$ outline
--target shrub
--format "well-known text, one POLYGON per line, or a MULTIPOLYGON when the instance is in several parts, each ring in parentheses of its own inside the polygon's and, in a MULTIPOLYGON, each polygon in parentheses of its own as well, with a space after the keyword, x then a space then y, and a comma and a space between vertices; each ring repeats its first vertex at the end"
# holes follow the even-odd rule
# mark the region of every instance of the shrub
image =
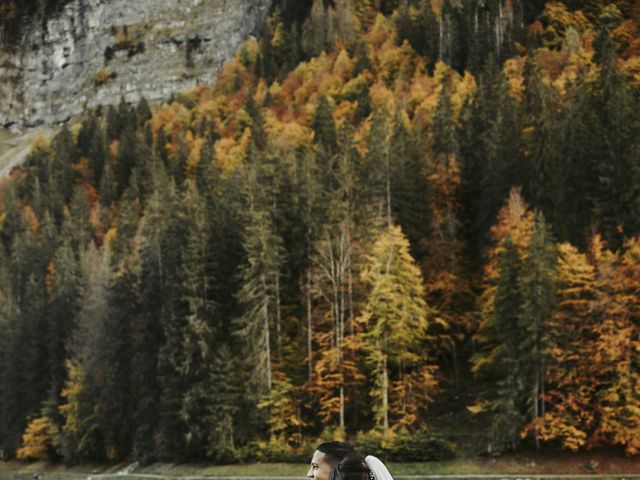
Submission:
POLYGON ((436 461, 452 459, 455 455, 455 446, 425 429, 421 429, 414 432, 403 430, 391 433, 386 439, 381 431, 374 430, 364 433, 359 433, 356 439, 356 449, 363 455, 374 455, 390 461, 399 462, 415 462, 436 461))
POLYGON ((283 437, 272 436, 269 441, 260 441, 254 442, 239 452, 240 460, 246 462, 294 463, 307 463, 313 452, 313 448, 310 444, 306 443, 297 448, 291 447, 283 437))
POLYGON ((110 76, 109 71, 105 68, 101 68, 98 72, 95 78, 95 84, 96 86, 100 86, 104 84, 109 80, 110 76))
POLYGON ((328 426, 325 427, 316 441, 316 445, 324 442, 331 441, 346 441, 346 433, 344 429, 337 426, 328 426))
POLYGON ((400 432, 395 435, 388 446, 389 457, 398 462, 419 462, 449 460, 455 456, 454 446, 446 440, 434 435, 426 429, 422 429, 412 433, 405 431, 400 432))
POLYGON ((129 31, 128 26, 124 25, 121 29, 115 28, 113 32, 115 38, 116 48, 119 49, 125 49, 132 45, 133 41, 133 37, 129 31))
POLYGON ((371 430, 367 432, 359 432, 356 438, 356 450, 364 456, 369 455, 373 455, 384 458, 387 451, 384 446, 385 442, 383 433, 378 430, 371 430))

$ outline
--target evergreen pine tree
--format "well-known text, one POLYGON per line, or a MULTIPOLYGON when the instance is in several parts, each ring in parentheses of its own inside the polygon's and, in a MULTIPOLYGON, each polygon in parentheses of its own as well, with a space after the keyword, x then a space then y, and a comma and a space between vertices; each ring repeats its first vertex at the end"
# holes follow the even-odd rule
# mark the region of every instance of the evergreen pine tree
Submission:
POLYGON ((327 96, 323 96, 320 100, 313 120, 312 127, 315 133, 315 142, 322 148, 324 155, 328 158, 332 156, 336 151, 337 147, 337 135, 335 123, 333 116, 333 110, 327 96))
POLYGON ((61 449, 66 460, 72 462, 84 460, 102 461, 108 458, 100 415, 99 390, 102 368, 103 352, 108 346, 105 342, 107 315, 108 315, 107 288, 111 274, 107 250, 100 252, 92 245, 83 255, 81 259, 85 290, 72 335, 68 343, 69 357, 67 364, 67 380, 61 394, 63 401, 60 411, 64 419, 61 437, 61 449))
POLYGON ((480 79, 478 89, 472 102, 467 105, 463 114, 460 135, 460 158, 462 178, 461 203, 464 210, 465 225, 470 244, 476 246, 472 256, 478 263, 482 251, 487 242, 487 232, 501 205, 511 188, 522 185, 521 134, 519 106, 509 92, 509 87, 503 74, 491 56, 480 79))
POLYGON ((106 151, 105 140, 101 125, 94 111, 93 112, 83 120, 77 139, 77 147, 79 155, 87 159, 88 163, 88 179, 94 186, 100 186, 100 180, 106 160, 106 151))
POLYGON ((520 365, 518 360, 520 341, 523 335, 517 326, 522 297, 518 284, 521 268, 521 260, 517 247, 507 233, 502 251, 499 255, 497 264, 499 275, 496 282, 493 303, 488 305, 480 328, 479 337, 485 345, 482 353, 478 353, 474 359, 473 372, 480 374, 486 383, 480 394, 481 408, 491 413, 491 428, 492 448, 500 450, 507 446, 513 450, 519 441, 519 431, 525 420, 522 409, 523 391, 520 365))
POLYGON ((242 286, 236 297, 244 313, 238 318, 236 334, 245 337, 247 350, 244 357, 250 366, 250 383, 257 400, 271 391, 273 379, 272 354, 273 344, 272 327, 276 321, 278 304, 276 300, 278 293, 278 284, 283 261, 282 240, 274 230, 273 222, 269 213, 254 206, 250 206, 243 242, 246 258, 241 270, 242 286))
POLYGON ((252 401, 243 404, 245 390, 241 387, 242 377, 237 375, 238 364, 242 363, 242 359, 232 354, 227 342, 218 341, 211 357, 212 359, 208 369, 208 377, 206 381, 211 390, 207 392, 206 399, 204 424, 208 425, 210 429, 207 432, 207 455, 217 462, 222 463, 234 460, 236 449, 243 439, 238 424, 237 418, 244 405, 256 406, 252 401))
POLYGON ((17 410, 20 404, 19 396, 22 392, 19 388, 18 384, 23 366, 21 362, 20 350, 21 346, 19 340, 18 333, 19 319, 17 314, 9 267, 9 263, 3 246, 0 246, 0 328, 3 333, 0 337, 0 449, 10 455, 17 447, 19 440, 20 414, 17 410))
POLYGON ((593 135, 595 143, 591 159, 598 179, 593 196, 596 221, 600 224, 604 239, 614 247, 619 247, 624 237, 638 234, 640 230, 640 166, 637 160, 640 150, 640 143, 637 133, 640 126, 640 115, 637 108, 637 97, 630 88, 628 82, 619 69, 609 34, 605 31, 600 33, 599 41, 600 45, 598 53, 600 72, 593 89, 591 109, 596 113, 593 135))
POLYGON ((186 242, 182 255, 181 273, 183 294, 182 300, 186 305, 185 318, 182 325, 182 351, 177 354, 175 367, 178 374, 184 379, 185 387, 181 403, 180 416, 187 428, 187 446, 191 454, 201 458, 207 451, 209 434, 217 427, 211 424, 208 412, 210 399, 218 386, 210 384, 210 371, 217 346, 216 341, 221 339, 221 327, 214 298, 216 281, 217 261, 211 236, 210 218, 207 214, 205 199, 199 192, 193 182, 188 182, 182 201, 184 211, 190 212, 190 218, 187 223, 186 242))
POLYGON ((410 126, 406 113, 400 108, 396 113, 390 125, 389 150, 390 154, 389 163, 391 209, 394 220, 410 241, 411 251, 414 256, 418 255, 420 241, 427 234, 429 218, 428 208, 418 209, 414 207, 424 202, 428 195, 429 184, 426 177, 427 163, 426 157, 422 151, 424 146, 421 142, 419 134, 410 126))
POLYGON ((559 125, 558 116, 556 110, 557 101, 552 89, 545 84, 540 73, 535 64, 530 52, 525 66, 524 130, 525 134, 523 139, 525 167, 523 173, 523 183, 524 194, 533 207, 545 212, 553 222, 562 218, 561 209, 565 201, 565 191, 564 176, 557 173, 562 170, 561 153, 557 147, 559 142, 564 141, 556 138, 559 125))
POLYGON ((393 195, 391 182, 392 170, 391 165, 392 161, 391 154, 389 125, 384 113, 380 111, 375 111, 367 143, 367 153, 362 166, 361 178, 364 186, 363 197, 363 203, 370 211, 374 217, 386 218, 388 223, 392 221, 393 203, 393 195))
MULTIPOLYGON (((526 403, 528 417, 534 420, 545 415, 545 395, 546 373, 548 363, 549 333, 549 324, 556 307, 557 259, 556 248, 542 214, 536 214, 531 238, 522 263, 522 271, 518 280, 522 298, 518 321, 518 330, 522 331, 522 341, 518 346, 518 359, 522 366, 519 380, 524 382, 524 389, 530 389, 529 399, 526 403)), ((539 446, 538 432, 534 430, 536 445, 539 446)))
POLYGON ((132 333, 132 324, 139 311, 139 305, 137 277, 130 267, 121 265, 116 267, 115 273, 106 286, 107 314, 104 327, 104 338, 101 343, 100 361, 102 366, 100 383, 96 388, 98 401, 100 408, 98 416, 103 434, 107 456, 111 460, 122 460, 131 454, 133 436, 135 423, 131 406, 134 402, 131 373, 133 356, 132 333))
POLYGON ((566 239, 581 248, 586 247, 588 239, 592 233, 593 215, 593 193, 597 190, 598 178, 596 162, 592 157, 597 150, 593 144, 599 140, 593 136, 592 127, 598 122, 595 118, 596 113, 590 105, 591 87, 586 70, 578 71, 577 79, 567 85, 568 96, 565 107, 561 110, 556 135, 551 137, 552 148, 559 150, 559 157, 564 160, 557 166, 559 170, 553 175, 563 184, 557 191, 558 211, 554 216, 554 228, 560 239, 566 239))
POLYGON ((136 402, 135 416, 137 424, 133 453, 142 458, 153 458, 159 453, 164 456, 175 447, 177 456, 185 450, 177 448, 184 445, 178 415, 180 404, 180 389, 175 385, 176 377, 171 365, 172 356, 181 345, 176 328, 176 297, 180 293, 178 276, 181 236, 175 220, 177 208, 175 186, 161 164, 157 164, 153 173, 154 189, 149 198, 139 229, 139 250, 141 297, 140 302, 140 312, 137 316, 133 339, 134 351, 132 377, 136 402))
POLYGON ((59 395, 66 379, 66 366, 67 352, 66 347, 76 316, 79 312, 82 295, 82 280, 79 262, 75 252, 72 247, 71 238, 66 238, 55 254, 54 262, 55 270, 51 273, 53 278, 50 280, 52 285, 49 289, 49 303, 47 319, 47 330, 49 357, 51 376, 51 384, 55 397, 59 399, 59 395))
POLYGON ((524 300, 520 285, 523 269, 523 258, 528 247, 533 227, 533 214, 527 208, 517 190, 513 190, 508 201, 499 214, 497 224, 492 228, 493 248, 488 251, 488 261, 484 268, 485 284, 481 300, 481 321, 475 336, 479 348, 472 358, 472 372, 477 375, 480 382, 477 405, 468 408, 474 413, 485 412, 491 422, 491 437, 490 450, 514 449, 518 445, 520 429, 524 427, 527 420, 527 402, 530 398, 529 381, 526 374, 530 358, 519 360, 522 353, 520 346, 528 339, 525 329, 519 324, 521 311, 524 300))

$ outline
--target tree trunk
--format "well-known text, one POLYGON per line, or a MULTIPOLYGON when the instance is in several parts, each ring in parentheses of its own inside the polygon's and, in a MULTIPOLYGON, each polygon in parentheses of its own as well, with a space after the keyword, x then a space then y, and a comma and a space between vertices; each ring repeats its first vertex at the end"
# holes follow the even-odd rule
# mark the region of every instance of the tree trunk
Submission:
POLYGON ((351 255, 348 261, 348 269, 347 273, 348 277, 348 299, 349 321, 349 332, 352 337, 355 334, 354 325, 354 319, 353 296, 353 274, 351 266, 351 255))
MULTIPOLYGON (((536 370, 533 393, 534 407, 534 421, 539 417, 539 393, 538 388, 539 390, 539 374, 536 368, 536 370)), ((535 442, 536 448, 538 451, 540 446, 539 442, 539 438, 537 426, 534 430, 535 442)))
POLYGON ((345 402, 344 387, 342 384, 340 387, 340 415, 339 424, 341 429, 344 430, 345 428, 345 402))
POLYGON ((313 362, 312 355, 313 357, 312 334, 312 323, 311 314, 312 310, 311 299, 311 274, 309 269, 307 272, 306 287, 307 321, 307 342, 308 364, 308 381, 311 386, 313 378, 313 362))
POLYGON ((541 417, 544 417, 546 413, 545 400, 545 369, 544 365, 543 365, 540 383, 541 393, 541 398, 540 402, 541 408, 541 417))
POLYGON ((276 351, 278 361, 281 361, 282 357, 282 350, 281 327, 281 317, 280 306, 281 302, 280 297, 280 284, 279 275, 276 275, 275 283, 276 287, 276 341, 277 353, 276 351))
POLYGON ((383 419, 384 437, 386 438, 388 434, 389 429, 388 400, 388 380, 387 361, 386 356, 382 362, 382 399, 383 419))
POLYGON ((389 148, 390 150, 389 139, 385 148, 386 152, 385 159, 386 157, 386 193, 387 207, 386 211, 387 221, 388 226, 392 226, 392 218, 391 195, 391 190, 390 167, 390 155, 389 148))
POLYGON ((456 343, 454 339, 451 340, 452 356, 452 360, 454 372, 454 380, 456 385, 459 385, 460 382, 458 365, 457 358, 457 350, 456 343))
POLYGON ((267 384, 268 392, 270 392, 272 388, 271 361, 270 356, 271 356, 270 347, 270 325, 268 311, 268 302, 265 301, 263 305, 263 318, 264 324, 265 346, 265 363, 267 384))

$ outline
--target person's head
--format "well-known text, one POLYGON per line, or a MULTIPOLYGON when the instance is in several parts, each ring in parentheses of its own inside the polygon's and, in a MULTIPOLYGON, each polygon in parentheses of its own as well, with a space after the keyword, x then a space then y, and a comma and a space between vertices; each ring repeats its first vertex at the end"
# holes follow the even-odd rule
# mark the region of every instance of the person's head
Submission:
POLYGON ((331 469, 345 458, 349 454, 354 453, 354 448, 347 443, 333 441, 320 444, 315 451, 311 460, 311 467, 307 474, 307 478, 314 480, 328 480, 331 469))
POLYGON ((341 461, 332 468, 328 480, 371 480, 371 473, 365 460, 360 456, 354 453, 349 453, 341 461))

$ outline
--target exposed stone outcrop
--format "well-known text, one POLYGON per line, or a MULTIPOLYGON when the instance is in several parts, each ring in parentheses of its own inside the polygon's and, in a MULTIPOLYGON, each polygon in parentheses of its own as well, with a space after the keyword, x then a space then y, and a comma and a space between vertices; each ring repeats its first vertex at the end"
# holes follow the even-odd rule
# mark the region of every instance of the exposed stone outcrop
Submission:
POLYGON ((273 0, 71 0, 55 18, 35 21, 19 45, 0 51, 0 125, 29 126, 62 122, 94 106, 117 103, 123 95, 127 101, 134 102, 144 95, 151 101, 165 100, 173 93, 191 88, 198 83, 211 83, 224 63, 230 59, 249 35, 259 33, 273 0))

